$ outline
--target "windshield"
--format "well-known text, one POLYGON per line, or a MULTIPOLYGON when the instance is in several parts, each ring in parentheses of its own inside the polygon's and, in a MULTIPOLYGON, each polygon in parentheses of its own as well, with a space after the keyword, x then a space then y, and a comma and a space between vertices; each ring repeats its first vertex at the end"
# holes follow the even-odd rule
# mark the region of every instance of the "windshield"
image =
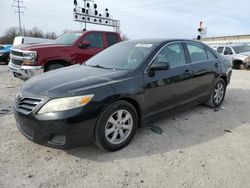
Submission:
POLYGON ((67 33, 63 35, 57 39, 55 40, 55 44, 70 45, 74 44, 74 43, 78 38, 82 36, 83 33, 77 32, 70 32, 72 33, 67 33))
POLYGON ((237 53, 249 52, 250 50, 250 46, 248 45, 243 45, 241 46, 237 46, 233 47, 233 48, 235 52, 235 53, 239 54, 237 53))
POLYGON ((117 69, 126 70, 133 70, 140 66, 149 54, 155 49, 156 45, 151 43, 145 43, 131 42, 125 41, 127 42, 121 42, 115 45, 108 48, 87 61, 84 63, 88 66, 93 66, 101 68, 117 69))

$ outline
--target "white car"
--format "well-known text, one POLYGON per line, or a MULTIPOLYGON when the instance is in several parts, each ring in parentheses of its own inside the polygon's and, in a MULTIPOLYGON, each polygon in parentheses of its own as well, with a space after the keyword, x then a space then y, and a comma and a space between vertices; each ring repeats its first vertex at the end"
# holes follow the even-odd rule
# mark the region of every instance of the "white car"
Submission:
POLYGON ((238 69, 244 69, 250 67, 250 45, 244 44, 232 44, 230 45, 221 45, 217 47, 217 52, 219 53, 231 61, 232 63, 233 68, 238 69))
POLYGON ((54 42, 54 40, 42 38, 30 37, 17 36, 17 38, 16 36, 13 43, 13 47, 14 46, 22 44, 31 44, 40 43, 38 44, 43 43, 50 43, 54 42))

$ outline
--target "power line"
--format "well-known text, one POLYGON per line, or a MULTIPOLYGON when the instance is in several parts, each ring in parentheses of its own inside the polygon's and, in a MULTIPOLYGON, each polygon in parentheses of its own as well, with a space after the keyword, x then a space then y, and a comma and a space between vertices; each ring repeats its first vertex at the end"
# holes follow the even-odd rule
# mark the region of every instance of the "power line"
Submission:
POLYGON ((19 32, 21 36, 22 34, 22 27, 21 18, 21 14, 22 14, 25 12, 23 11, 25 7, 23 6, 21 5, 23 5, 23 1, 21 0, 14 0, 14 5, 11 6, 15 8, 18 10, 14 10, 16 11, 14 12, 18 14, 19 22, 19 32))

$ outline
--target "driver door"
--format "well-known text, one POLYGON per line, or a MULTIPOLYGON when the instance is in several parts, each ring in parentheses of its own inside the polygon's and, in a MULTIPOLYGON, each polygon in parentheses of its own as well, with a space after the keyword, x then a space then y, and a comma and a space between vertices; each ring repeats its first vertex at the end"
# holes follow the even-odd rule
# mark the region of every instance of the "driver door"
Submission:
POLYGON ((165 110, 172 108, 180 104, 189 100, 190 96, 189 94, 192 90, 192 77, 193 77, 190 65, 186 62, 186 57, 183 45, 181 42, 176 42, 168 44, 163 48, 162 48, 158 54, 154 59, 153 64, 160 62, 168 62, 170 67, 166 70, 150 71, 150 67, 144 74, 144 84, 145 94, 144 99, 146 110, 146 114, 149 115, 165 110))

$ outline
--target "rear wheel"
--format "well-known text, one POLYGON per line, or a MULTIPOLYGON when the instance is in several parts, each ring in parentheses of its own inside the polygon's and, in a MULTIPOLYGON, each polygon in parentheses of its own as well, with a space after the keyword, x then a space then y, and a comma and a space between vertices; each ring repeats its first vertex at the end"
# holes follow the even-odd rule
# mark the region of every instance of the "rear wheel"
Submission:
POLYGON ((217 108, 218 107, 223 103, 225 95, 226 89, 226 85, 224 80, 220 78, 219 78, 215 84, 215 85, 213 89, 209 100, 206 104, 211 107, 213 108, 217 108))
POLYGON ((132 139, 136 131, 136 129, 138 125, 138 118, 136 109, 129 103, 125 101, 117 101, 106 108, 102 113, 98 119, 96 124, 95 131, 95 137, 96 145, 102 149, 109 151, 115 151, 120 149, 124 147, 129 144, 129 143, 132 139))
POLYGON ((58 63, 53 63, 55 64, 51 64, 46 67, 45 72, 57 69, 65 67, 63 66, 65 65, 58 63))

